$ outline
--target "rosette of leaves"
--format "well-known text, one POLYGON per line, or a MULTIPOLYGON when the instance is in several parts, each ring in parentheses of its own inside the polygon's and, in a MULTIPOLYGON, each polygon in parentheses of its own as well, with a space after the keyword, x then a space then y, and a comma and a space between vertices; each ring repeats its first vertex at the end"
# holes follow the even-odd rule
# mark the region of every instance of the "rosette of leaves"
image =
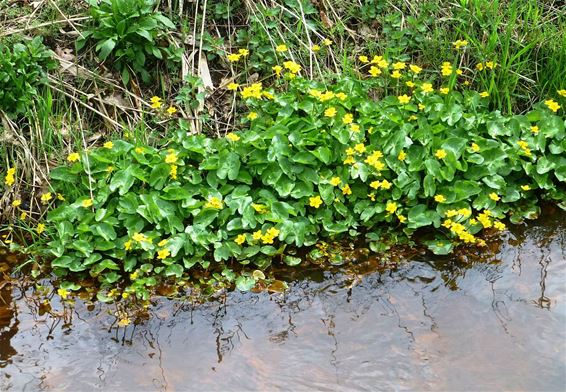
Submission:
POLYGON ((24 114, 33 103, 34 96, 38 95, 38 90, 45 85, 48 70, 54 69, 56 64, 52 57, 53 52, 43 45, 41 37, 37 37, 27 43, 16 43, 11 49, 3 45, 0 45, 0 94, 0 110, 4 111, 8 116, 13 117, 24 114))
POLYGON ((88 0, 93 21, 89 29, 84 31, 76 43, 77 50, 82 49, 89 40, 96 41, 95 50, 100 60, 112 59, 115 67, 121 74, 122 81, 127 84, 131 77, 131 72, 141 75, 142 80, 147 83, 152 79, 147 70, 147 62, 153 60, 174 59, 177 54, 174 48, 162 46, 158 39, 169 30, 173 30, 175 26, 170 19, 155 10, 155 2, 151 0, 103 0, 99 2, 95 0, 88 0))

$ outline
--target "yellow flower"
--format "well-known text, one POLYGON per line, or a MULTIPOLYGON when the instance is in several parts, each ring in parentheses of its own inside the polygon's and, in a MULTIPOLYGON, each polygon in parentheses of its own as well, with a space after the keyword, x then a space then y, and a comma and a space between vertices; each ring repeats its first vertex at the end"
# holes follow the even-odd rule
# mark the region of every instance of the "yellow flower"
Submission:
POLYGON ((80 159, 80 155, 77 153, 76 152, 69 154, 67 157, 67 161, 71 162, 75 162, 79 160, 80 159))
POLYGON ((354 148, 355 151, 361 154, 362 153, 366 151, 366 148, 364 144, 363 143, 359 143, 355 145, 354 148))
POLYGON ((456 49, 460 49, 468 45, 468 41, 466 40, 457 40, 452 43, 455 48, 456 49))
POLYGON ((482 71, 484 68, 484 64, 482 63, 477 63, 475 67, 477 70, 482 71))
POLYGON ((240 85, 238 83, 232 82, 228 84, 227 87, 228 90, 233 91, 237 90, 240 85))
POLYGON ((405 94, 397 97, 399 101, 400 104, 406 104, 410 102, 411 98, 411 97, 405 94))
POLYGON ((471 148, 473 152, 479 152, 480 150, 480 148, 478 144, 474 143, 472 143, 471 148))
POLYGON ((261 236, 261 239, 264 244, 272 244, 274 239, 274 238, 278 236, 280 232, 278 229, 271 227, 273 228, 268 229, 265 234, 261 236))
POLYGON ((172 179, 175 180, 177 179, 177 165, 172 164, 171 166, 170 164, 170 170, 169 174, 172 179))
POLYGON ((391 75, 392 78, 399 79, 401 77, 401 73, 397 70, 396 70, 392 72, 391 75))
POLYGON ((329 46, 332 45, 333 41, 327 38, 326 37, 323 41, 323 43, 325 46, 329 46))
POLYGON ((434 90, 431 83, 424 83, 421 85, 421 89, 423 93, 429 93, 434 91, 434 90))
POLYGON ((437 149, 434 155, 439 159, 444 159, 447 155, 446 151, 443 149, 437 149))
POLYGON ((457 75, 461 75, 463 74, 463 70, 461 69, 457 69, 456 72, 457 75))
POLYGON ((243 57, 245 57, 249 55, 249 50, 247 49, 239 49, 237 53, 243 57))
POLYGON ((528 185, 522 185, 521 188, 523 191, 529 191, 531 189, 530 185, 526 184, 528 185))
POLYGON ((334 186, 336 186, 340 185, 341 181, 341 179, 340 178, 335 176, 336 177, 332 177, 331 181, 330 179, 330 184, 334 186))
POLYGON ((490 94, 486 91, 484 91, 479 94, 482 98, 490 97, 489 96, 490 94))
POLYGON ((288 47, 284 44, 279 44, 278 46, 277 44, 276 51, 279 52, 284 52, 288 50, 288 47))
POLYGON ((17 199, 13 201, 11 205, 13 206, 11 207, 18 208, 22 203, 23 202, 19 199, 17 199))
POLYGON ((383 72, 379 68, 375 66, 371 66, 369 71, 370 75, 375 77, 381 74, 383 72))
POLYGON ((258 82, 244 88, 241 92, 241 94, 243 98, 251 98, 251 97, 260 99, 262 96, 262 83, 258 82))
POLYGON ((44 193, 41 197, 41 200, 42 204, 46 204, 52 199, 52 195, 51 192, 46 192, 48 193, 44 193))
POLYGON ((227 56, 227 59, 231 62, 236 62, 240 60, 241 56, 240 54, 232 53, 227 56))
POLYGON ((324 116, 332 118, 336 115, 337 112, 335 108, 333 107, 328 107, 324 112, 324 116))
POLYGON ((398 207, 396 203, 394 202, 389 201, 386 203, 386 207, 385 209, 388 213, 389 214, 394 214, 398 207))
POLYGON ((485 64, 485 67, 490 69, 494 69, 497 65, 495 62, 491 61, 487 61, 485 64))
POLYGON ((234 242, 238 244, 238 245, 242 245, 246 240, 246 238, 245 234, 240 234, 235 238, 234 242))
POLYGON ((321 197, 318 195, 317 196, 311 197, 309 199, 309 206, 313 207, 318 209, 323 202, 322 201, 321 197))
POLYGON ((350 124, 350 129, 351 131, 356 133, 360 132, 360 126, 357 124, 350 124))
POLYGON ((158 259, 163 260, 167 258, 171 254, 169 250, 167 249, 162 249, 158 251, 158 259))
POLYGON ((205 208, 221 209, 223 208, 223 204, 222 200, 217 197, 210 197, 205 205, 205 208))
POLYGON ((41 223, 39 223, 36 228, 36 232, 39 234, 42 234, 45 230, 45 224, 41 223))
POLYGON ((157 245, 157 246, 162 247, 163 247, 167 244, 168 240, 169 239, 164 239, 160 241, 157 245))
POLYGON ((351 189, 350 188, 349 184, 344 185, 341 189, 343 194, 346 195, 351 195, 352 193, 351 189))
POLYGON ((174 164, 176 163, 178 159, 177 154, 174 150, 169 150, 168 153, 165 158, 165 163, 170 164, 174 164))
POLYGON ((283 67, 279 65, 276 65, 272 67, 272 69, 276 74, 277 77, 280 77, 281 73, 283 69, 283 67))
POLYGON ((177 111, 177 109, 173 106, 172 105, 166 110, 169 115, 172 115, 176 113, 177 111))
POLYGON ((257 241, 261 239, 262 235, 263 235, 261 230, 257 230, 259 231, 254 232, 252 235, 253 240, 257 241))
POLYGON ((552 112, 556 113, 561 107, 558 103, 551 99, 544 101, 545 104, 552 112))
POLYGON ((446 199, 443 195, 439 194, 434 196, 434 200, 439 203, 443 203, 447 200, 446 199))
POLYGON ((253 120, 257 119, 258 115, 256 112, 251 112, 247 115, 247 119, 252 120, 253 120))
POLYGON ((417 65, 411 64, 409 67, 411 71, 415 74, 419 74, 422 70, 422 68, 417 65))
POLYGON ((149 242, 147 237, 142 233, 135 233, 132 237, 133 240, 137 242, 149 242))
POLYGON ((557 92, 560 96, 565 97, 566 97, 566 89, 559 89, 561 90, 557 90, 557 92))
POLYGON ((343 116, 342 120, 343 124, 351 124, 353 121, 353 115, 351 113, 347 113, 343 116))
POLYGON ((354 164, 356 163, 355 159, 351 156, 349 156, 342 162, 345 164, 354 164))
POLYGON ((107 143, 106 141, 103 145, 104 148, 108 149, 112 149, 113 147, 113 142, 109 141, 107 143))
POLYGON ((449 88, 445 87, 439 89, 440 93, 445 95, 449 93, 449 88))
POLYGON ((494 201, 499 201, 500 199, 500 197, 496 194, 498 193, 493 192, 489 194, 489 198, 494 201))
POLYGON ((317 52, 320 51, 321 47, 319 46, 321 45, 315 44, 313 45, 312 45, 311 49, 313 52, 317 52))
POLYGON ((441 70, 441 74, 444 76, 450 76, 454 72, 453 69, 452 64, 449 62, 443 62, 441 70))
POLYGON ((292 61, 285 61, 283 64, 283 66, 291 72, 295 74, 299 72, 302 69, 300 65, 292 61))
POLYGON ((358 58, 360 62, 364 63, 368 63, 369 61, 368 57, 364 55, 360 55, 358 58))
POLYGON ((374 189, 379 189, 381 184, 380 181, 376 180, 370 183, 370 187, 374 189))
POLYGON ((83 206, 81 207, 87 208, 91 207, 93 204, 93 200, 91 199, 87 199, 83 200, 81 204, 83 206))
POLYGON ((419 103, 418 105, 418 109, 422 111, 423 110, 427 107, 423 104, 419 103))
POLYGON ((403 150, 399 152, 398 157, 397 157, 399 161, 404 161, 406 159, 407 155, 403 150))
POLYGON ((391 189, 392 183, 385 179, 381 181, 381 188, 385 190, 391 189))
POLYGON ((341 92, 335 94, 336 98, 337 98, 341 101, 343 101, 348 97, 345 93, 341 92))
POLYGON ((397 62, 393 64, 393 69, 396 70, 402 70, 406 68, 406 64, 403 62, 397 62))
POLYGON ((5 177, 5 184, 8 186, 12 186, 15 182, 15 177, 16 169, 14 168, 8 168, 7 173, 5 177))
POLYGON ((408 219, 403 215, 397 215, 397 217, 401 223, 403 223, 408 219))
POLYGON ((27 217, 27 212, 23 211, 25 212, 22 212, 20 216, 20 220, 25 220, 27 217))
POLYGON ((58 295, 63 299, 67 299, 69 292, 69 291, 63 288, 59 288, 57 291, 58 295))
POLYGON ((133 150, 138 154, 143 154, 145 153, 145 149, 142 147, 137 147, 133 150))
POLYGON ((506 229, 506 225, 503 223, 499 221, 495 221, 493 225, 495 229, 502 231, 506 229))
POLYGON ((240 139, 240 137, 236 134, 231 132, 226 135, 226 138, 233 142, 239 141, 240 139))
POLYGON ((416 84, 412 81, 408 81, 405 83, 408 87, 412 88, 416 86, 416 84))
POLYGON ((157 109, 161 107, 162 106, 162 102, 161 98, 157 97, 158 96, 153 96, 150 100, 152 108, 157 109))
POLYGON ((539 127, 535 125, 536 126, 531 126, 530 128, 532 133, 536 135, 537 134, 539 133, 539 127))

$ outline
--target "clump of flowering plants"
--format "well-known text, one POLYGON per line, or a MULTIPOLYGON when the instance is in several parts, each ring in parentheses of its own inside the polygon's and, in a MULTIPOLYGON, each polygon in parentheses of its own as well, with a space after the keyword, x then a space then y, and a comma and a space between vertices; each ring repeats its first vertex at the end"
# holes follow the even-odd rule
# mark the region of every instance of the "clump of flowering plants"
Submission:
MULTIPOLYGON (((101 148, 70 155, 67 163, 51 171, 51 193, 64 196, 47 200, 51 209, 39 235, 53 258, 51 265, 58 276, 87 275, 97 277, 104 286, 122 285, 124 292, 144 295, 147 286, 155 285, 157 276, 181 278, 195 268, 208 268, 210 264, 234 261, 264 269, 273 256, 284 253, 286 246, 300 247, 314 245, 320 238, 365 237, 373 249, 378 249, 382 233, 388 230, 409 237, 422 228, 435 233, 422 241, 436 254, 447 254, 458 244, 485 246, 481 233, 505 230, 506 219, 514 223, 537 216, 542 198, 566 208, 566 136, 562 97, 549 98, 524 115, 505 116, 488 110, 489 92, 477 92, 466 87, 470 79, 451 62, 436 71, 379 56, 360 56, 360 74, 356 77, 336 77, 327 85, 301 77, 301 65, 288 60, 274 70, 269 88, 260 82, 247 85, 229 84, 229 89, 248 110, 242 117, 242 130, 217 138, 186 134, 181 130, 161 149, 119 140, 110 141, 101 148)), ((237 276, 227 267, 222 274, 241 288, 251 288, 259 274, 237 276)), ((289 264, 297 264, 297 258, 289 257, 289 264)))

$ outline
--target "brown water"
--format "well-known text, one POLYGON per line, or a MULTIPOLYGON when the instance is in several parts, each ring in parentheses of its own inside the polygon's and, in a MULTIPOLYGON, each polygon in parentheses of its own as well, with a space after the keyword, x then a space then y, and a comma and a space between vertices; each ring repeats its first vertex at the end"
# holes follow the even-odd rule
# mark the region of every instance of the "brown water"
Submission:
POLYGON ((111 306, 99 306, 91 312, 79 303, 72 315, 72 324, 39 313, 16 289, 0 285, 0 294, 7 304, 0 303, 0 391, 38 390, 75 391, 103 390, 116 391, 193 390, 198 391, 345 390, 541 390, 564 391, 566 381, 566 214, 560 213, 530 224, 525 230, 514 229, 497 255, 486 262, 464 263, 453 258, 421 258, 388 273, 375 272, 360 276, 343 273, 313 273, 290 283, 290 291, 285 295, 230 293, 224 303, 210 303, 193 308, 187 304, 164 300, 157 305, 150 320, 144 324, 117 329, 109 327, 115 320, 111 306))

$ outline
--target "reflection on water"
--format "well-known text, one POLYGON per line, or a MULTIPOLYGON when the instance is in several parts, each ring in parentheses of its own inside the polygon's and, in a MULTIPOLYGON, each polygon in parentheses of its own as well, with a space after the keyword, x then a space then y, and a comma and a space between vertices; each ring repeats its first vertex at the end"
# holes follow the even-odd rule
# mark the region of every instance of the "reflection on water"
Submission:
POLYGON ((18 291, 5 284, 0 288, 0 325, 0 390, 58 390, 79 391, 97 389, 122 391, 167 390, 436 390, 563 390, 566 383, 566 214, 560 213, 531 224, 527 230, 510 233, 505 245, 489 262, 469 262, 454 257, 423 258, 388 272, 375 272, 357 276, 346 273, 321 273, 295 280, 286 295, 230 293, 225 300, 192 307, 185 303, 162 300, 155 308, 151 319, 146 324, 117 329, 108 327, 115 321, 112 307, 100 306, 89 312, 80 303, 63 321, 33 310, 18 291))

